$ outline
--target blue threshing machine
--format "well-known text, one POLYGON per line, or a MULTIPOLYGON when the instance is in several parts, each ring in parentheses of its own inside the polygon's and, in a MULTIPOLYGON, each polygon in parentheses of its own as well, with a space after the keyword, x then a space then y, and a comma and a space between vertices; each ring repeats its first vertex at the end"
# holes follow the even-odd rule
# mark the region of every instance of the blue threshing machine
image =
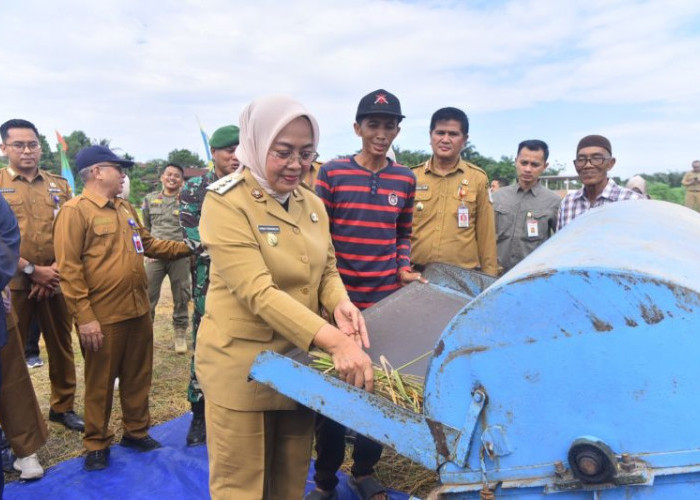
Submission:
POLYGON ((428 272, 430 285, 411 284, 365 312, 373 342, 371 354, 375 361, 381 353, 397 366, 426 352, 424 362, 412 367, 426 376, 423 414, 414 413, 318 372, 293 359, 270 352, 259 355, 250 376, 309 407, 395 449, 399 453, 439 473, 441 484, 431 498, 514 498, 595 499, 642 498, 683 499, 700 498, 700 421, 695 413, 700 406, 700 215, 680 206, 654 201, 629 201, 598 208, 578 218, 497 281, 476 273, 436 266, 428 272))

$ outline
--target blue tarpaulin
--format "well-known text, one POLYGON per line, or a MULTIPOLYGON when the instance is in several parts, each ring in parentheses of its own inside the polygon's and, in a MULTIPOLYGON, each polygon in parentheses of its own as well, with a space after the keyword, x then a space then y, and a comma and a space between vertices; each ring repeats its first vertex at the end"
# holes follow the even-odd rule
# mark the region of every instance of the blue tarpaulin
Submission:
MULTIPOLYGON (((192 415, 188 414, 155 427, 151 431, 152 436, 163 444, 162 448, 147 453, 143 453, 116 445, 111 446, 110 465, 104 471, 84 472, 82 457, 69 460, 48 469, 44 478, 33 482, 15 482, 6 485, 4 498, 9 500, 47 498, 54 500, 101 499, 129 500, 163 498, 171 500, 208 498, 208 464, 205 446, 187 447, 184 442, 192 415)), ((347 477, 339 472, 340 483, 338 487, 339 500, 353 500, 357 498, 347 485, 347 477)), ((410 498, 405 494, 391 491, 390 500, 401 500, 410 498)), ((313 464, 311 464, 307 484, 307 492, 313 488, 313 464)))

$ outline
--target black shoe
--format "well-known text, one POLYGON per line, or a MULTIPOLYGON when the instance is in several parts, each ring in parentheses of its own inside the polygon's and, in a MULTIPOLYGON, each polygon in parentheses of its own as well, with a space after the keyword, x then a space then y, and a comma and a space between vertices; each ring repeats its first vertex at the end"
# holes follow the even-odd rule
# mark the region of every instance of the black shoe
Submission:
POLYGON ((206 439, 206 434, 205 419, 203 415, 193 415, 187 436, 186 441, 188 446, 194 446, 199 445, 205 443, 206 439))
POLYGON ((108 465, 110 451, 109 447, 104 449, 90 452, 86 454, 84 462, 84 470, 89 471, 104 470, 108 465))
POLYGON ((148 435, 140 439, 128 437, 129 436, 124 435, 120 441, 120 445, 126 447, 133 448, 141 452, 147 452, 161 447, 162 445, 157 441, 148 435))
POLYGON ((72 410, 65 412, 61 413, 50 410, 49 413, 49 420, 53 422, 59 423, 63 425, 70 430, 82 432, 84 431, 84 420, 72 410))

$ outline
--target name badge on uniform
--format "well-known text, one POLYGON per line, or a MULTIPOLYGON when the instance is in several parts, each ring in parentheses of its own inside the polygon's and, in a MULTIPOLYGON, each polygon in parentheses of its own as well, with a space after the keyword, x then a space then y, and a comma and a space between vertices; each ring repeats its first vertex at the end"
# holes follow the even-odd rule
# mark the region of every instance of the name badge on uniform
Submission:
POLYGON ((469 228, 469 211, 468 207, 464 206, 460 206, 457 211, 458 227, 461 228, 469 228))
POLYGON ((53 215, 55 219, 57 215, 60 208, 60 199, 59 197, 54 195, 53 198, 54 204, 53 215))
POLYGON ((538 226, 538 222, 533 217, 532 213, 528 211, 527 218, 527 236, 530 238, 535 238, 539 237, 538 226))
POLYGON ((131 227, 134 232, 132 236, 132 240, 135 250, 137 254, 144 254, 144 249, 142 240, 138 231, 138 226, 136 222, 132 217, 128 221, 129 226, 131 227))
POLYGON ((144 249, 142 240, 139 234, 137 233, 132 234, 132 239, 136 253, 138 254, 142 254, 144 253, 144 249))
POLYGON ((279 233, 280 231, 280 226, 274 225, 258 225, 258 229, 260 233, 279 233))

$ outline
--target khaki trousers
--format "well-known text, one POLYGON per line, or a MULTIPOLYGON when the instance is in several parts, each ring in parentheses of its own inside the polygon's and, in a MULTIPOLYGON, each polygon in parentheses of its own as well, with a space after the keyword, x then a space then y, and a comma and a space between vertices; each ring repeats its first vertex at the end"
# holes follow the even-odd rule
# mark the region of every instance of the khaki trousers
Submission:
POLYGON ((155 318, 155 311, 160 295, 162 283, 166 275, 169 277, 174 305, 172 317, 174 326, 185 328, 189 327, 188 310, 188 304, 191 297, 190 264, 189 256, 177 260, 171 261, 158 259, 146 261, 146 271, 148 282, 148 291, 151 308, 151 319, 155 318))
POLYGON ((228 409, 212 403, 205 395, 205 411, 209 465, 209 486, 212 499, 258 500, 263 499, 299 499, 303 497, 311 455, 314 414, 306 408, 290 411, 280 411, 242 412, 228 409))
POLYGON ((49 374, 51 385, 50 407, 54 412, 62 413, 74 409, 74 399, 76 388, 76 376, 71 336, 72 328, 71 319, 62 294, 57 294, 53 297, 39 301, 28 298, 29 290, 12 290, 12 302, 13 308, 17 315, 17 327, 21 336, 22 353, 24 350, 32 318, 36 318, 43 334, 48 356, 49 374))
POLYGON ((24 356, 24 349, 13 312, 6 314, 6 320, 8 336, 7 344, 0 350, 0 362, 2 370, 2 388, 0 392, 0 423, 9 441, 11 448, 18 457, 26 457, 35 452, 46 443, 48 432, 33 387, 24 356))
POLYGON ((688 191, 687 189, 685 199, 685 206, 692 209, 700 212, 700 191, 688 191))
POLYGON ((148 398, 151 385, 153 353, 153 332, 149 313, 138 317, 113 324, 101 325, 104 336, 102 348, 98 352, 83 350, 85 365, 85 426, 84 445, 88 452, 108 448, 115 434, 108 428, 112 406, 115 378, 119 377, 119 395, 123 416, 124 435, 138 439, 145 437, 150 424, 149 402, 148 398))

